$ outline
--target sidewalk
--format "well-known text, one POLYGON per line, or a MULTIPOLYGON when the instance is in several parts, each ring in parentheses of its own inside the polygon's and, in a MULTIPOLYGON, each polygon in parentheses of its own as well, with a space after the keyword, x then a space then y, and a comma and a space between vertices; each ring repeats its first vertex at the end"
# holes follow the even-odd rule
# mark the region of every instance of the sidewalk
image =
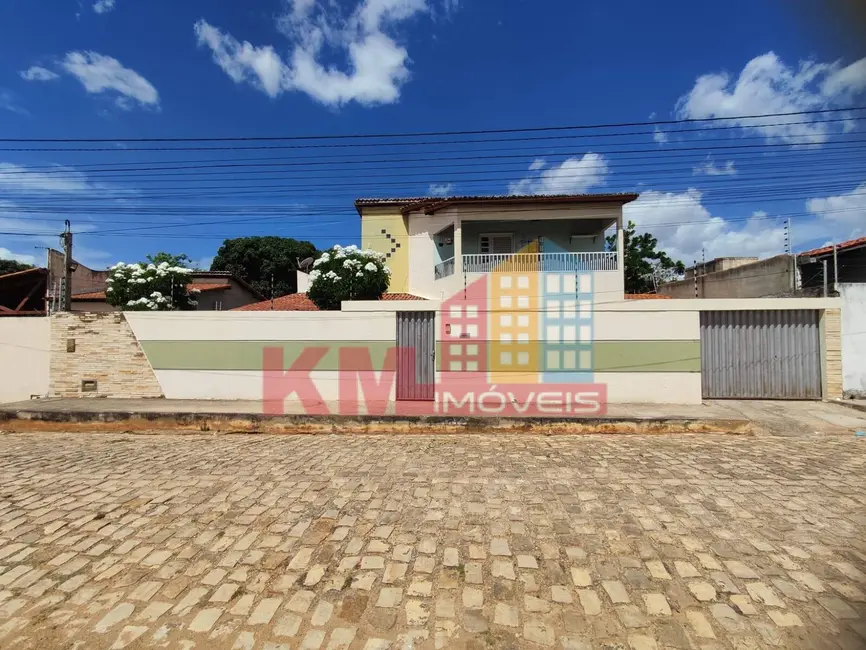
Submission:
MULTIPOLYGON (((286 415, 264 415, 261 401, 72 398, 37 400, 0 405, 0 431, 152 431, 242 433, 453 433, 458 432, 585 433, 767 433, 792 436, 827 433, 853 435, 855 431, 866 429, 866 413, 861 415, 838 403, 740 400, 708 401, 701 405, 657 405, 623 404, 610 405, 604 417, 538 417, 510 418, 491 417, 386 415, 380 416, 306 415, 298 402, 286 403, 286 415)), ((330 412, 339 413, 338 404, 328 404, 330 412)))
POLYGON ((647 433, 710 432, 751 433, 750 420, 723 403, 696 405, 611 405, 604 417, 569 418, 555 417, 527 417, 519 418, 412 415, 356 416, 339 415, 339 404, 326 404, 333 415, 307 415, 299 402, 286 402, 286 415, 265 415, 260 401, 72 398, 37 400, 0 405, 0 430, 101 431, 173 431, 335 433, 413 433, 446 433, 476 431, 501 431, 547 433, 647 433))

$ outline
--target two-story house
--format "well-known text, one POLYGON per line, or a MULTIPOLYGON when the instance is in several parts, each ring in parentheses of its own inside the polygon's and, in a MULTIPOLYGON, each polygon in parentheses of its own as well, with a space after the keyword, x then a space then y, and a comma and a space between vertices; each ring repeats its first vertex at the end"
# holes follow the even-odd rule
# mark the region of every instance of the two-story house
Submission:
POLYGON ((519 272, 572 272, 591 271, 594 275, 593 302, 615 302, 624 300, 623 267, 623 206, 637 198, 637 194, 588 194, 574 195, 489 196, 358 199, 355 205, 361 217, 363 247, 384 253, 392 273, 390 291, 408 293, 434 300, 446 300, 485 274, 519 272), (615 234, 616 250, 606 250, 606 235, 615 234))

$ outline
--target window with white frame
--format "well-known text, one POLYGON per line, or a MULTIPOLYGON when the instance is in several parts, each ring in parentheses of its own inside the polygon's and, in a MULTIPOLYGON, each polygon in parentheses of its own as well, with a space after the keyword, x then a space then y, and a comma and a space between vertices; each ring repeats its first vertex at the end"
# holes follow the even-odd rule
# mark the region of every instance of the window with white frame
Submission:
POLYGON ((513 233, 487 233, 479 235, 479 250, 481 254, 510 254, 514 252, 513 247, 513 233))

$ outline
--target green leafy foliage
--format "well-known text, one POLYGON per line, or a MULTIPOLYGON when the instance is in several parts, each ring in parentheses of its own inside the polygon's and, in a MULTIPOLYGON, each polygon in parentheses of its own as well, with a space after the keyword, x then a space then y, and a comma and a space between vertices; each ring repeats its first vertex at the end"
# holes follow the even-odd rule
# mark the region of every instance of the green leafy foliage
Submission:
POLYGON ((318 252, 311 242, 273 236, 258 236, 225 240, 214 259, 210 271, 230 272, 239 278, 244 280, 265 297, 278 296, 297 292, 297 279, 298 261, 317 256, 318 252))
POLYGON ((390 270, 385 265, 385 255, 369 250, 360 250, 355 246, 342 247, 336 246, 321 254, 314 262, 314 268, 310 275, 311 284, 308 293, 309 298, 322 310, 340 310, 342 301, 349 300, 378 300, 387 291, 390 281, 390 270))
POLYGON ((161 311, 192 310, 196 308, 197 303, 192 292, 188 288, 192 271, 184 267, 171 265, 164 260, 158 264, 144 262, 133 264, 119 263, 111 267, 106 289, 106 301, 124 311, 161 311))
POLYGON ((22 263, 14 260, 0 259, 0 275, 3 275, 33 268, 33 265, 22 263))
MULTIPOLYGON (((663 251, 658 250, 658 240, 649 233, 636 234, 636 225, 630 221, 624 231, 624 272, 625 294, 655 293, 656 280, 663 278, 668 281, 682 275, 686 269, 681 261, 674 261, 663 251)), ((607 247, 612 250, 616 250, 616 235, 606 238, 607 247)))
POLYGON ((173 267, 190 268, 192 261, 190 257, 184 253, 177 255, 164 252, 159 252, 154 255, 148 255, 146 260, 150 263, 158 266, 164 262, 173 267))

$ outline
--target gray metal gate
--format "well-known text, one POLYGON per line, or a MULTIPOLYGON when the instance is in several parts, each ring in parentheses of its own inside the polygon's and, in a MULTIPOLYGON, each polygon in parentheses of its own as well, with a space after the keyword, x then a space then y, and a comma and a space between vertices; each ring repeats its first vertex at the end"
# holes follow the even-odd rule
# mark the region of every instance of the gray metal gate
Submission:
POLYGON ((703 398, 780 399, 822 399, 822 393, 819 312, 815 310, 757 310, 753 311, 708 311, 700 313, 702 388, 703 398))
POLYGON ((397 381, 396 396, 398 400, 408 400, 431 401, 435 399, 435 312, 397 312, 397 381))

